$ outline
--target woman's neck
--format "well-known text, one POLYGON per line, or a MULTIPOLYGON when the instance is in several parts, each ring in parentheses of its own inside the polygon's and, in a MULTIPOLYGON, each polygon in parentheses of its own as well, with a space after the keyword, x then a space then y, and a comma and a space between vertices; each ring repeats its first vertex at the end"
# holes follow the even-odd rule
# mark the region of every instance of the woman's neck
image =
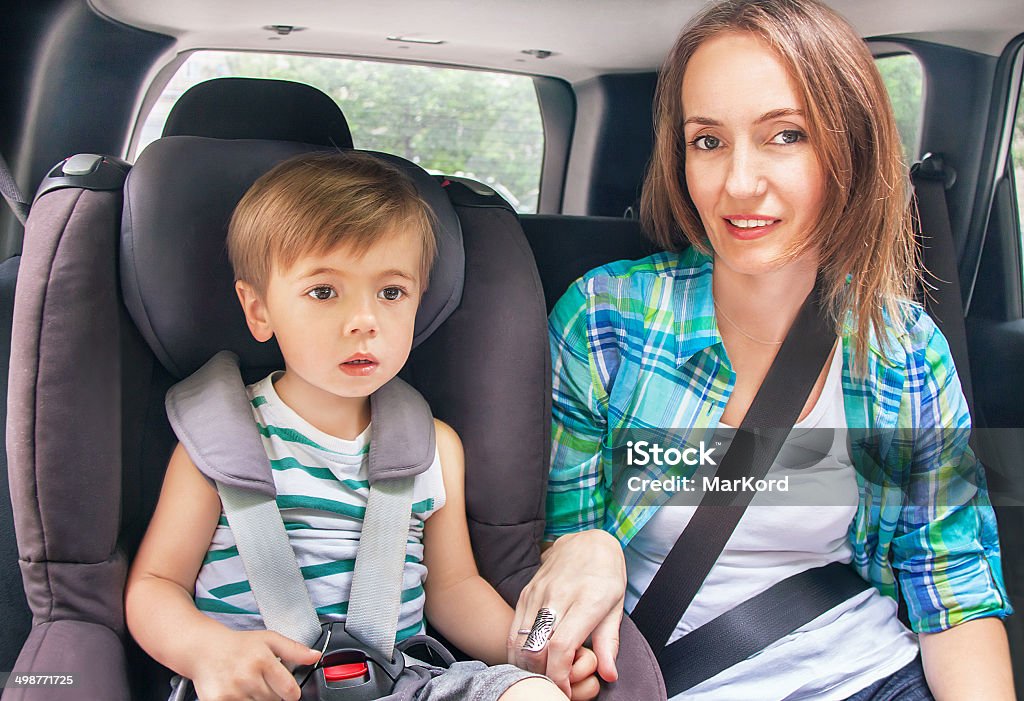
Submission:
POLYGON ((787 264, 776 270, 754 274, 740 273, 723 264, 717 258, 713 273, 713 296, 719 315, 719 327, 724 322, 731 325, 742 335, 766 344, 777 344, 785 338, 803 302, 814 286, 817 266, 816 260, 798 260, 787 264))

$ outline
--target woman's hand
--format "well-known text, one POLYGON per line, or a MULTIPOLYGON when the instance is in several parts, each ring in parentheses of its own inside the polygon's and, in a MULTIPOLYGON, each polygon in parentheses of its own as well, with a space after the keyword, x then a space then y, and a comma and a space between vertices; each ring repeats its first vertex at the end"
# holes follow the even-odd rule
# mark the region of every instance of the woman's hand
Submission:
POLYGON ((609 682, 618 679, 615 664, 626 583, 625 561, 619 542, 605 530, 595 529, 561 537, 543 553, 541 568, 520 595, 508 640, 509 661, 520 667, 549 676, 566 695, 570 695, 570 671, 577 651, 590 636, 597 659, 598 676, 609 682), (538 652, 522 650, 527 635, 518 633, 531 628, 538 612, 543 606, 556 613, 555 628, 546 646, 538 652))

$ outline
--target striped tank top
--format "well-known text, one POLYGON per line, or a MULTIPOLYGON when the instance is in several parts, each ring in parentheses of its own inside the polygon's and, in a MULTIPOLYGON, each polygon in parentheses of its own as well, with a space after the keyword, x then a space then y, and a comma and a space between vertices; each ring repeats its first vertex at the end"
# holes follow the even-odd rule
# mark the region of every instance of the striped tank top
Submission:
MULTIPOLYGON (((336 438, 316 429, 281 401, 273 387, 275 373, 247 388, 254 416, 270 461, 277 493, 277 502, 296 558, 321 622, 345 619, 351 582, 368 493, 368 456, 371 426, 353 441, 336 438)), ((194 587, 196 608, 233 629, 248 630, 264 628, 231 532, 223 511, 194 587)), ((396 642, 423 632, 424 577, 422 534, 425 519, 444 504, 445 496, 439 458, 436 453, 432 466, 415 478, 396 642)))

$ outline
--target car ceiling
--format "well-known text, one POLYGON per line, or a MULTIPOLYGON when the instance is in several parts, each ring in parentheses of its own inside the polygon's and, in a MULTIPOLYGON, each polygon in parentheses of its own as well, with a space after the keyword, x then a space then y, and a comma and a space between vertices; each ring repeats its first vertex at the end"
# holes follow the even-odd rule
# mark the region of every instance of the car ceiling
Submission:
MULTIPOLYGON (((575 82, 604 73, 656 70, 683 23, 706 3, 699 0, 424 0, 215 0, 89 0, 97 13, 126 24, 176 37, 176 54, 201 47, 346 55, 388 60, 451 64, 553 76, 575 82), (437 45, 387 40, 387 36, 444 41, 437 45), (285 37, 268 28, 274 25, 297 27, 285 37), (545 51, 551 54, 543 59, 525 51, 545 51)), ((827 3, 848 18, 862 36, 910 36, 997 56, 1010 39, 1024 30, 1024 2, 1018 0, 834 0, 827 3)))

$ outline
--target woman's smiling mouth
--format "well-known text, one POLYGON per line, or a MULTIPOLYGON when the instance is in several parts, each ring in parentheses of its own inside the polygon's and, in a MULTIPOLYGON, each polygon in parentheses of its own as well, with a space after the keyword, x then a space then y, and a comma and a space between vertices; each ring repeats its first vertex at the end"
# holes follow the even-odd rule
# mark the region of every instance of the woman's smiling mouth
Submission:
POLYGON ((721 218, 726 224, 726 229, 733 237, 743 240, 749 240, 758 238, 767 234, 774 230, 781 220, 776 218, 757 215, 735 215, 721 218))

